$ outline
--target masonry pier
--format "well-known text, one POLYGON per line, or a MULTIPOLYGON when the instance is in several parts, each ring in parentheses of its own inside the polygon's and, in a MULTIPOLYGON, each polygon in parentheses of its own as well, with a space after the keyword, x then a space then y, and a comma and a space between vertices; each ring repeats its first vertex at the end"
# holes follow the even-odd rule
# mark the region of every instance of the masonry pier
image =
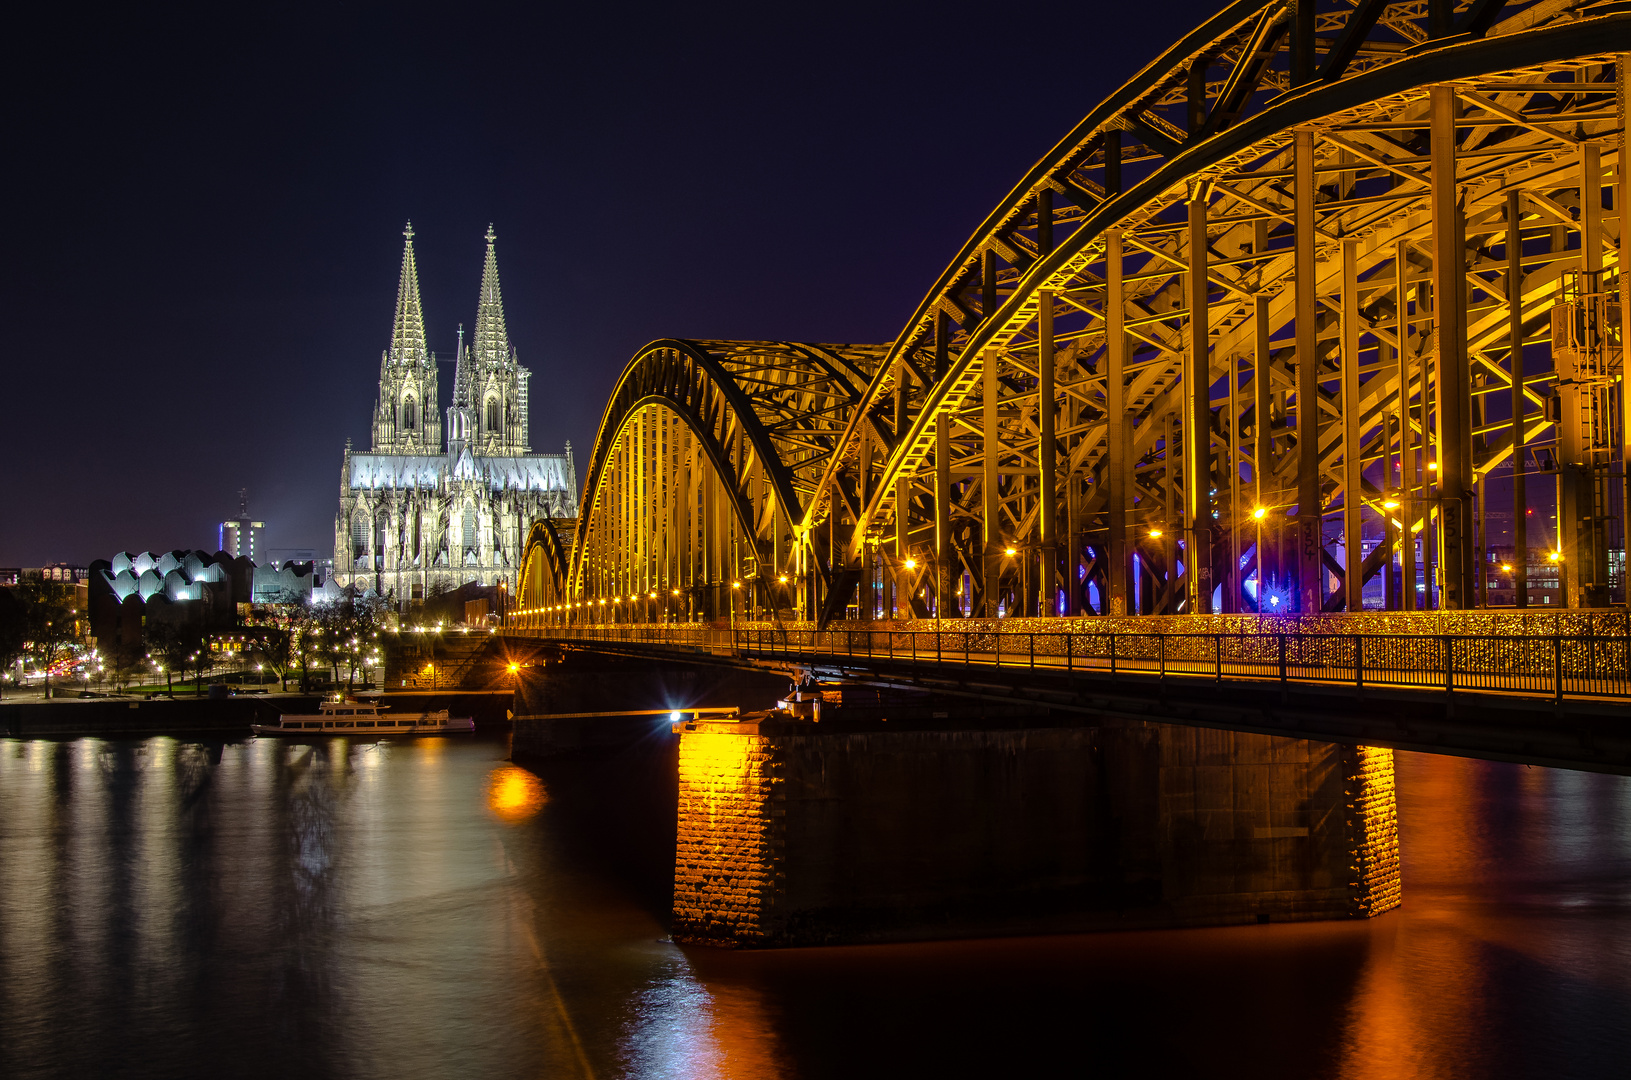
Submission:
POLYGON ((679 723, 679 787, 673 929, 676 940, 733 947, 770 947, 1007 934, 1366 917, 1391 909, 1401 901, 1392 751, 1155 723, 943 714, 939 717, 813 722, 780 714, 734 722, 679 723))

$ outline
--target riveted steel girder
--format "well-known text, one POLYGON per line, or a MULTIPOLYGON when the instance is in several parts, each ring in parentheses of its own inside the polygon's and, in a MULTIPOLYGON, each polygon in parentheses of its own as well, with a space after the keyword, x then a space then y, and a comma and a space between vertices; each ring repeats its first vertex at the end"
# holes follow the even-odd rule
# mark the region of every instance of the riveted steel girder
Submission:
POLYGON ((629 362, 606 408, 590 461, 565 589, 573 597, 591 597, 610 588, 615 594, 697 588, 700 573, 715 589, 728 580, 753 579, 790 567, 794 532, 803 522, 825 465, 886 346, 669 339, 648 344, 629 362), (687 551, 700 546, 708 552, 702 563, 687 569, 674 541, 655 539, 626 520, 631 513, 666 517, 657 528, 682 529, 687 551), (640 552, 649 561, 660 548, 664 567, 648 566, 634 579, 606 565, 640 552), (703 532, 725 528, 732 534, 730 555, 706 547, 714 540, 689 536, 693 526, 703 532), (639 477, 632 492, 624 472, 639 477), (707 473, 699 489, 695 472, 707 473))
POLYGON ((540 610, 561 602, 567 597, 566 584, 570 567, 569 553, 552 521, 540 520, 532 524, 525 542, 516 598, 516 607, 527 611, 540 610))
MULTIPOLYGON (((1379 531, 1382 486, 1401 487, 1396 461, 1382 478, 1383 446, 1396 447, 1398 379, 1373 370, 1402 345, 1378 323, 1405 309, 1406 353, 1424 358, 1406 393, 1421 468, 1449 477, 1417 480, 1411 491, 1414 534, 1430 530, 1436 569, 1464 568, 1428 587, 1441 603, 1469 607, 1479 480, 1511 454, 1478 430, 1465 398, 1484 382, 1508 379, 1503 274, 1489 263, 1505 232, 1482 226, 1514 186, 1536 210, 1523 230, 1521 301, 1529 324, 1554 304, 1580 238, 1567 208, 1585 205, 1577 162, 1582 145, 1618 146, 1622 124, 1616 73, 1620 49, 1631 48, 1631 16, 1608 14, 1564 22, 1553 8, 1517 4, 1481 38, 1432 38, 1424 6, 1390 5, 1336 77, 1293 85, 1294 41, 1255 73, 1254 101, 1231 65, 1261 55, 1280 10, 1271 5, 1234 5, 1128 84, 1044 159, 968 243, 891 350, 830 469, 870 469, 848 551, 859 553, 865 536, 923 532, 929 521, 893 523, 903 482, 931 494, 937 432, 949 418, 953 477, 990 461, 986 417, 996 417, 998 500, 965 496, 988 479, 975 476, 950 494, 954 509, 998 528, 1009 548, 1046 550, 1037 521, 1042 483, 1064 486, 1053 502, 1075 506, 1072 566, 1037 566, 1021 597, 1010 586, 1005 610, 1047 610, 1053 590, 1137 554, 1159 610, 1196 610, 1193 578, 1232 578, 1223 606, 1239 605, 1240 566, 1183 567, 1206 523, 1192 516, 1216 489, 1219 537, 1247 530, 1242 483, 1276 520, 1295 515, 1306 523, 1281 568, 1315 607, 1343 606, 1358 592, 1319 580, 1324 575, 1369 577, 1377 568, 1333 552, 1320 522, 1331 514, 1352 516, 1338 549, 1379 531), (1107 478, 1105 240, 1114 228, 1122 246, 1120 313, 1131 348, 1120 398, 1134 419, 1124 474, 1107 478), (1060 470, 1040 478, 1039 357, 1053 353, 1060 470), (903 401, 895 449, 883 460, 863 454, 862 416, 903 401), (1198 63, 1209 66, 1205 104, 1164 91, 1198 63), (1131 535, 1110 538, 1104 512, 1126 494, 1138 509, 1131 535), (1435 137, 1428 99, 1435 84, 1456 102, 1457 115, 1435 137), (1057 297, 1069 307, 1041 346, 1040 297, 1057 297), (1437 331, 1464 315, 1465 354, 1442 351, 1437 331), (1196 206, 1205 211, 1199 275, 1192 273, 1196 206), (1272 416, 1257 418, 1251 382, 1262 378, 1272 416), (1209 118, 1185 134, 1171 118, 1187 108, 1209 118), (1201 323, 1208 356, 1184 378, 1201 323), (1542 220, 1570 233, 1539 252, 1542 220), (1356 242, 1346 298, 1341 253, 1344 238, 1356 242), (1277 429, 1256 461, 1258 420, 1277 429), (1402 306, 1391 263, 1406 259, 1402 306), (1477 465, 1457 471, 1451 456, 1476 452, 1477 465), (1296 249, 1303 245, 1306 286, 1299 293, 1296 249), (931 385, 912 383, 911 370, 937 371, 931 385), (1462 297, 1442 295, 1450 280, 1465 280, 1462 297), (1165 416, 1176 416, 1169 465, 1165 416), (1310 152, 1300 167, 1295 150, 1299 131, 1310 152), (1359 424, 1341 423, 1347 395, 1359 424), (1210 120, 1229 93, 1230 118, 1210 120), (982 398, 993 385, 1000 400, 988 411, 982 398), (1075 207, 1054 214, 1060 193, 1075 207)), ((1617 272, 1618 223, 1595 232, 1611 277, 1617 272)), ((1528 447, 1549 436, 1538 387, 1528 447)), ((1315 35, 1342 31, 1342 9, 1319 19, 1315 35)), ((964 561, 972 581, 990 570, 964 561)), ((1242 550, 1236 536, 1219 551, 1242 550)))
POLYGON ((633 592, 635 579, 607 568, 652 557, 651 529, 682 533, 688 579, 721 589, 750 563, 760 580, 796 579, 797 603, 764 595, 761 606, 823 620, 854 604, 862 616, 1207 612, 1342 609, 1363 602, 1365 579, 1384 574, 1386 607, 1474 606, 1486 600, 1491 482, 1512 472, 1556 478, 1560 522, 1550 537, 1563 603, 1602 603, 1609 591, 1607 548, 1622 511, 1630 399, 1619 380, 1624 307, 1625 79, 1631 17, 1603 4, 1479 0, 1471 4, 1246 0, 1225 7, 1106 99, 1036 164, 967 240, 890 346, 657 341, 631 360, 602 420, 572 554, 567 592, 633 592), (1542 359, 1570 319, 1582 320, 1567 353, 1542 359), (654 408, 684 427, 683 446, 656 420, 654 408), (713 478, 670 498, 693 469, 713 478))

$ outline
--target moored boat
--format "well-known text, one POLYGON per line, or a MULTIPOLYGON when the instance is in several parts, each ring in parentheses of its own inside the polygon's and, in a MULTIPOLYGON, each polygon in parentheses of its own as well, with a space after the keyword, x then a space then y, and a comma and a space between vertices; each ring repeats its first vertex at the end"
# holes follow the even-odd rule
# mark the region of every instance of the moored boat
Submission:
POLYGON ((415 735, 470 732, 474 730, 474 718, 452 718, 447 709, 412 713, 385 714, 389 707, 372 701, 335 700, 321 702, 317 714, 281 714, 277 724, 251 724, 252 731, 259 735, 297 735, 302 736, 355 734, 366 735, 411 734, 415 735))

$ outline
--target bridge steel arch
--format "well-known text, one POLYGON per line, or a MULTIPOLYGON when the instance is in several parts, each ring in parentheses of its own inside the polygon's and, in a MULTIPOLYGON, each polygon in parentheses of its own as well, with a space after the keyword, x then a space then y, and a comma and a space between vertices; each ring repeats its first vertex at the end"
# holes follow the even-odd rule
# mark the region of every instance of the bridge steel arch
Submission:
POLYGON ((1097 108, 1028 173, 953 260, 896 341, 831 462, 825 484, 868 492, 843 532, 842 557, 872 573, 883 613, 910 615, 920 594, 938 594, 942 614, 1206 613, 1263 610, 1358 610, 1366 578, 1390 566, 1388 607, 1480 605, 1483 511, 1493 476, 1542 452, 1556 462, 1562 536, 1528 538, 1556 547, 1570 605, 1607 602, 1609 522, 1623 503, 1626 396, 1618 391, 1621 230, 1625 167, 1624 51, 1631 48, 1631 18, 1604 4, 1278 3, 1250 0, 1225 7, 1097 108), (1591 346, 1543 361, 1559 306, 1602 330, 1591 346), (1589 286, 1571 305, 1563 294, 1581 279, 1589 286), (880 430, 898 435, 869 453, 880 430))
POLYGON ((516 596, 517 621, 522 625, 543 625, 543 612, 565 601, 567 596, 566 583, 569 571, 569 549, 562 541, 554 521, 546 519, 533 522, 524 545, 516 596))
POLYGON ((1622 547, 1628 434, 1619 327, 1630 320, 1619 209, 1627 201, 1626 90, 1631 14, 1580 0, 1239 0, 1193 30, 1097 107, 1029 171, 966 242, 889 346, 657 341, 631 360, 603 419, 565 588, 582 605, 683 580, 688 614, 719 618, 729 581, 751 581, 757 608, 797 617, 1128 614, 1359 610, 1366 581, 1381 573, 1388 608, 1479 607, 1488 586, 1489 497, 1498 483, 1523 506, 1556 496, 1561 530, 1530 529, 1514 514, 1515 545, 1552 548, 1561 597, 1570 607, 1608 602, 1610 544, 1622 547))
POLYGON ((552 600, 541 599, 528 610, 551 621, 582 620, 724 619, 769 613, 801 618, 824 585, 825 563, 804 558, 810 546, 800 540, 808 503, 856 405, 887 350, 887 346, 667 339, 648 344, 627 364, 603 415, 588 470, 571 556, 552 600))

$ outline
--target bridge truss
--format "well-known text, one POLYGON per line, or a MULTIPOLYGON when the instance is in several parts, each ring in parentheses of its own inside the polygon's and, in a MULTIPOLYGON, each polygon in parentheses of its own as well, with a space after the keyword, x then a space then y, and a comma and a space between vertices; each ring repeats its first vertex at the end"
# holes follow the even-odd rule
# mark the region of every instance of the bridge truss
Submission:
POLYGON ((1620 213, 1631 163, 1624 138, 1631 21, 1614 3, 1240 0, 1199 26, 1098 107, 1028 172, 952 260, 893 344, 874 346, 660 340, 630 361, 601 422, 573 540, 554 553, 530 545, 520 600, 526 622, 872 617, 1359 611, 1366 582, 1380 576, 1386 608, 1480 607, 1489 578, 1490 503, 1510 500, 1519 602, 1529 546, 1550 549, 1567 606, 1600 606, 1610 601, 1611 547, 1622 550, 1628 432, 1619 332, 1629 305, 1620 213), (1559 530, 1521 511, 1556 501, 1559 530))

